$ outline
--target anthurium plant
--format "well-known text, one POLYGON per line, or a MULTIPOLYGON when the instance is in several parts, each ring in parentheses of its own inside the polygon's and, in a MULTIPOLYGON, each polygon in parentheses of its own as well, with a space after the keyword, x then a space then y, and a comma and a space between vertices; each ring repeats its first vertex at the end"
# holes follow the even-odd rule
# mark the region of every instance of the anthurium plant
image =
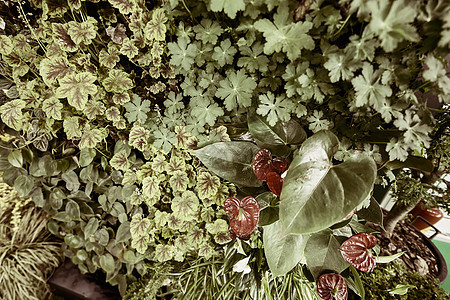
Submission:
POLYGON ((189 0, 21 1, 11 0, 0 3, 0 130, 13 137, 1 143, 0 162, 4 182, 15 187, 20 197, 31 197, 35 205, 43 208, 52 216, 47 229, 63 240, 65 253, 85 274, 103 270, 109 283, 117 285, 123 295, 131 282, 155 272, 164 263, 174 266, 199 265, 217 257, 224 260, 222 273, 229 269, 230 262, 239 263, 235 270, 242 270, 239 281, 254 284, 255 295, 263 295, 264 287, 272 287, 278 276, 294 276, 300 269, 319 285, 318 296, 345 298, 344 286, 364 297, 356 269, 370 269, 379 258, 366 221, 382 225, 381 209, 371 196, 374 184, 388 184, 395 179, 394 169, 411 168, 419 178, 435 177, 448 167, 442 158, 449 154, 432 141, 446 141, 450 82, 447 71, 450 42, 450 5, 448 1, 254 0, 189 0))

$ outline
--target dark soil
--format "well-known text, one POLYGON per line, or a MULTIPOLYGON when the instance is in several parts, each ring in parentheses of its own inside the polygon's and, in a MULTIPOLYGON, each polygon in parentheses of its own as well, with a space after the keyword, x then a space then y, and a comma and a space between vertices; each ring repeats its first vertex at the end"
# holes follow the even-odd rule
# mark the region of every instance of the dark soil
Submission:
MULTIPOLYGON (((437 261, 432 251, 430 250, 421 234, 404 220, 402 220, 397 225, 391 237, 392 238, 387 238, 378 233, 374 233, 378 240, 378 245, 381 247, 380 256, 389 256, 403 251, 405 252, 399 259, 403 261, 408 270, 412 270, 429 277, 437 277, 438 272, 437 261)), ((377 225, 367 224, 368 225, 376 230, 381 231, 377 225)))

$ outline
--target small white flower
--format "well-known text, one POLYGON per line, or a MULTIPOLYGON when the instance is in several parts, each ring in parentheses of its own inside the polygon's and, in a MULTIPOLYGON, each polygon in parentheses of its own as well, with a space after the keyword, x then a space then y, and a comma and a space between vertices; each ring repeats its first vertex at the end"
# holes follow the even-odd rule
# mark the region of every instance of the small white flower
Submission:
POLYGON ((243 259, 237 262, 233 267, 233 271, 241 273, 246 274, 250 273, 251 269, 248 265, 248 264, 250 257, 250 256, 248 257, 243 259))

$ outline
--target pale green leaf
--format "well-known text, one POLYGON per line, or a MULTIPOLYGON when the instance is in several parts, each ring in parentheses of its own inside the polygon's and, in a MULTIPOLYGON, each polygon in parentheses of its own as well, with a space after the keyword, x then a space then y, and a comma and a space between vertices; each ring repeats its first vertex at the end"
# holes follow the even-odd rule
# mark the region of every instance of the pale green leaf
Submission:
POLYGON ((333 133, 326 131, 320 131, 305 141, 300 149, 295 155, 289 168, 284 182, 280 199, 280 220, 286 232, 300 234, 318 232, 338 222, 344 218, 369 196, 375 180, 377 168, 372 158, 362 153, 355 155, 339 165, 332 165, 331 160, 338 149, 339 141, 333 133))
POLYGON ((97 87, 94 83, 97 79, 92 73, 86 72, 82 72, 80 73, 71 73, 67 75, 63 78, 59 80, 60 85, 56 91, 56 96, 59 98, 67 98, 69 104, 79 110, 83 110, 88 100, 88 96, 97 93, 97 87))
POLYGON ((273 276, 277 276, 284 275, 296 266, 303 257, 305 249, 309 236, 310 235, 305 235, 287 234, 283 232, 281 223, 278 221, 264 227, 263 238, 265 256, 268 264, 273 276))

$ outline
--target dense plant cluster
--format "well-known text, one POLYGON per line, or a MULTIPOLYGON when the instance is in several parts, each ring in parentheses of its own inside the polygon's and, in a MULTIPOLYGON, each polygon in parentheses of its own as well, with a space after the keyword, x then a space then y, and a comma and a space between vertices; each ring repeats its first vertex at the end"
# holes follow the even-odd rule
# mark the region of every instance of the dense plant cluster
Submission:
MULTIPOLYGON (((423 299, 450 299, 450 296, 440 287, 437 279, 426 277, 415 272, 406 270, 405 266, 400 262, 393 262, 389 264, 377 266, 372 273, 367 273, 361 274, 361 280, 363 281, 365 288, 365 292, 367 299, 400 299, 404 300, 423 299)), ((354 296, 353 297, 349 297, 349 299, 359 299, 354 296)))
MULTIPOLYGON (((358 273, 353 268, 372 270, 378 258, 375 244, 364 221, 382 224, 381 210, 370 194, 379 174, 393 177, 391 170, 406 167, 427 171, 436 162, 427 159, 434 152, 448 155, 431 141, 439 131, 427 97, 434 94, 440 104, 449 104, 450 86, 445 57, 450 49, 450 5, 445 1, 325 1, 257 0, 148 1, 136 0, 77 1, 5 1, 1 5, 9 14, 0 14, 0 119, 0 129, 16 137, 1 145, 0 162, 4 182, 50 214, 49 231, 64 240, 64 252, 84 273, 104 270, 107 282, 118 286, 122 296, 130 283, 145 275, 142 287, 151 287, 151 295, 156 295, 172 276, 155 277, 152 272, 163 274, 185 268, 227 277, 255 282, 256 291, 271 291, 277 276, 294 276, 302 264, 314 279, 327 278, 321 287, 333 291, 339 282, 339 297, 347 297, 346 286, 363 296, 358 273), (211 260, 229 264, 225 251, 238 251, 233 259, 242 276, 223 274, 211 260)), ((221 294, 223 289, 212 286, 211 298, 221 294)), ((184 290, 181 282, 171 288, 184 290)), ((204 296, 193 289, 189 295, 204 296)))

